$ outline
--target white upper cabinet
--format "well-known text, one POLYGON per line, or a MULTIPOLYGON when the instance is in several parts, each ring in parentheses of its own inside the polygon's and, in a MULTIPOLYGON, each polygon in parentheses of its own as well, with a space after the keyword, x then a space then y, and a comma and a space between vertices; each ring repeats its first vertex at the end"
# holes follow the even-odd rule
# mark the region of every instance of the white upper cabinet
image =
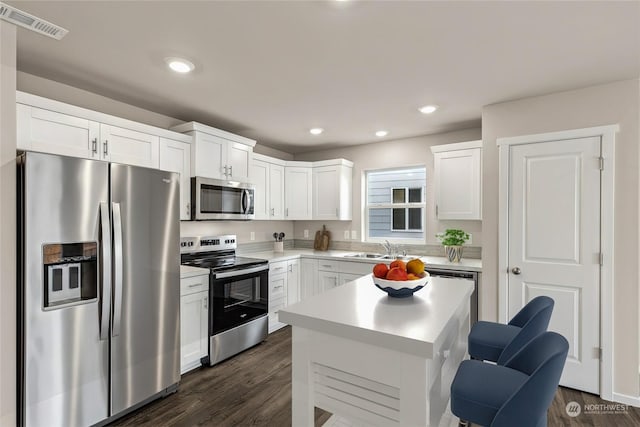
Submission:
POLYGON ((100 124, 100 134, 99 155, 101 160, 143 167, 155 168, 159 168, 159 138, 158 136, 110 125, 100 124))
POLYGON ((312 170, 311 163, 299 162, 287 162, 285 169, 285 214, 284 218, 288 220, 307 220, 312 219, 312 193, 313 189, 312 182, 312 170), (289 164, 295 164, 295 166, 289 166, 289 164))
POLYGON ((120 118, 22 92, 17 92, 17 145, 18 149, 92 159, 152 168, 160 168, 160 138, 162 137, 189 144, 192 138, 175 132, 120 118))
POLYGON ((44 152, 83 158, 98 158, 99 123, 82 118, 17 103, 17 149, 44 152))
POLYGON ((434 157, 434 176, 436 211, 436 215, 439 220, 480 220, 482 208, 481 203, 482 180, 481 171, 482 141, 473 141, 460 143, 435 146, 430 147, 434 157))
POLYGON ((255 185, 254 211, 256 216, 255 219, 262 220, 274 219, 281 220, 284 215, 284 161, 257 154, 254 154, 250 173, 250 182, 255 185))
POLYGON ((172 172, 176 172, 180 174, 180 220, 189 220, 191 215, 190 198, 190 151, 191 144, 166 138, 160 138, 160 151, 159 155, 160 169, 172 172))
POLYGON ((175 131, 185 133, 193 137, 193 143, 191 157, 191 175, 208 178, 249 182, 253 148, 257 142, 250 139, 195 122, 189 122, 171 128, 175 131))
POLYGON ((313 172, 313 220, 352 220, 352 180, 353 162, 342 159, 317 162, 314 163, 313 172))

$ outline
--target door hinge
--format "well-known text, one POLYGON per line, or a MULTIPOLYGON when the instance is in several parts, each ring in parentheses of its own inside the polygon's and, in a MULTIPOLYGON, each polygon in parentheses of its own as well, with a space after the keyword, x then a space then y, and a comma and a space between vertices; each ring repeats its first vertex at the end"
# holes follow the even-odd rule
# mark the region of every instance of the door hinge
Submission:
POLYGON ((602 252, 599 255, 599 265, 602 266, 604 265, 604 256, 602 252))
POLYGON ((604 170, 604 159, 603 157, 599 157, 599 168, 600 170, 604 170))

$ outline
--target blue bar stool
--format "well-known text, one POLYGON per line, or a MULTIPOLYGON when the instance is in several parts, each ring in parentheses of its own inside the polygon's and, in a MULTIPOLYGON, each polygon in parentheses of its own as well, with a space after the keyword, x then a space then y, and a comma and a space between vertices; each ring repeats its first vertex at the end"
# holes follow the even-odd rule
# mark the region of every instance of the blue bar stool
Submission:
POLYGON ((501 361, 506 360, 521 348, 529 341, 541 333, 547 330, 554 304, 553 299, 545 296, 538 296, 525 305, 506 325, 494 322, 480 321, 474 324, 468 336, 468 351, 471 358, 479 360, 498 361, 506 348, 507 352, 501 361))
POLYGON ((459 418, 482 426, 501 427, 539 427, 547 425, 547 411, 555 395, 567 356, 569 345, 564 337, 554 332, 543 332, 525 345, 502 366, 486 363, 476 360, 466 360, 461 363, 451 386, 451 409, 453 414, 459 418))

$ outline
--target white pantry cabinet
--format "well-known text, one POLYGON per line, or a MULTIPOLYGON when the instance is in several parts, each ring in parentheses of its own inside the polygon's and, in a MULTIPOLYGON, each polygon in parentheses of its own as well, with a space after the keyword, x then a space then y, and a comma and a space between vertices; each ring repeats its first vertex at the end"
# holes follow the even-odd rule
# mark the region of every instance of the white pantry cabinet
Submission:
POLYGON ((167 171, 180 173, 180 220, 189 220, 191 215, 190 196, 190 152, 191 144, 166 138, 160 138, 160 152, 159 157, 160 165, 160 169, 167 171))
POLYGON ((163 137, 186 143, 190 142, 191 138, 171 131, 139 123, 22 92, 16 92, 17 132, 17 145, 18 149, 112 162, 159 169, 160 138, 163 137))
POLYGON ((195 122, 189 122, 170 128, 174 131, 188 134, 193 137, 193 143, 191 157, 191 176, 196 176, 216 179, 231 180, 243 182, 250 182, 250 170, 253 151, 256 141, 218 129, 195 122))
POLYGON ((285 169, 285 219, 292 220, 307 220, 312 219, 312 193, 313 189, 312 182, 312 170, 311 163, 303 162, 287 162, 285 169))
POLYGON ((285 172, 284 161, 265 156, 254 154, 250 174, 250 180, 255 186, 254 210, 257 220, 280 220, 284 218, 284 204, 285 172))
POLYGON ((341 159, 316 162, 314 162, 313 169, 313 220, 352 220, 352 183, 353 163, 347 160, 341 159))
POLYGON ((201 365, 201 359, 208 355, 208 335, 209 273, 205 273, 187 277, 182 276, 181 281, 180 311, 181 349, 181 372, 182 374, 201 365))
POLYGON ((430 147, 434 157, 434 176, 436 211, 436 217, 440 220, 481 220, 482 208, 481 204, 482 180, 481 171, 482 141, 472 141, 460 143, 442 145, 430 147))

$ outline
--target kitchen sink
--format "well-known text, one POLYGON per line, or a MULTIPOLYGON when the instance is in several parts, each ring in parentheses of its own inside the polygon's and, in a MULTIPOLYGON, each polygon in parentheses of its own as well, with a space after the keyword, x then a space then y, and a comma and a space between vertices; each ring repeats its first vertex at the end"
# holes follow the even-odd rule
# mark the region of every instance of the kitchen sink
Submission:
POLYGON ((390 259, 389 255, 380 254, 376 253, 358 253, 354 254, 350 254, 343 256, 345 257, 356 258, 377 259, 390 259))
MULTIPOLYGON (((353 253, 351 254, 344 255, 345 258, 353 258, 372 259, 387 260, 392 258, 391 256, 377 253, 353 253)), ((394 258, 399 259, 405 261, 415 258, 420 258, 420 255, 399 255, 394 258)))

